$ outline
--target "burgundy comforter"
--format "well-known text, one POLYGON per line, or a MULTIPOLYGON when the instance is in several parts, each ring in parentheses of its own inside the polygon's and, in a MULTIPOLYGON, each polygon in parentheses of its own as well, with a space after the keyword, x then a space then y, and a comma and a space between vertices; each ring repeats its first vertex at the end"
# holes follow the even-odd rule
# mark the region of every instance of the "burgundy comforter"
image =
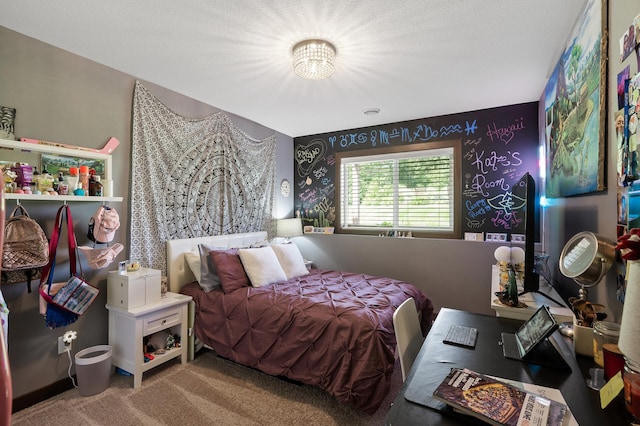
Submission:
POLYGON ((423 334, 427 333, 432 323, 433 306, 430 300, 413 285, 392 279, 335 271, 312 270, 311 274, 259 288, 245 287, 228 294, 223 293, 220 289, 205 293, 196 282, 184 286, 181 292, 193 297, 196 306, 195 331, 197 337, 221 356, 272 375, 286 377, 306 384, 319 386, 344 403, 371 414, 375 412, 389 391, 394 365, 396 344, 392 319, 393 312, 407 297, 413 297, 422 316, 423 334))

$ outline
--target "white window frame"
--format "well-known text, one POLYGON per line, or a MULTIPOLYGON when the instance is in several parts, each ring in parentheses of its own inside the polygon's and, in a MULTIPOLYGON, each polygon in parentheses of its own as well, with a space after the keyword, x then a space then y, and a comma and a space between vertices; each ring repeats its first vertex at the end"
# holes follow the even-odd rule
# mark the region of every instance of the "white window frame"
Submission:
POLYGON ((460 183, 461 169, 461 146, 460 141, 442 141, 398 147, 364 150, 352 152, 338 153, 336 167, 336 182, 338 186, 336 192, 336 231, 342 233, 348 233, 376 235, 397 232, 406 234, 410 231, 413 236, 424 237, 453 238, 459 238, 460 228, 460 208, 462 195, 460 183), (397 226, 399 213, 397 206, 398 196, 398 168, 395 169, 394 184, 394 195, 393 220, 394 226, 389 227, 345 225, 348 209, 346 202, 343 198, 345 191, 342 175, 345 166, 357 162, 393 160, 430 156, 444 155, 451 155, 453 168, 452 173, 452 186, 453 194, 450 207, 451 215, 451 222, 449 227, 403 227, 397 226))

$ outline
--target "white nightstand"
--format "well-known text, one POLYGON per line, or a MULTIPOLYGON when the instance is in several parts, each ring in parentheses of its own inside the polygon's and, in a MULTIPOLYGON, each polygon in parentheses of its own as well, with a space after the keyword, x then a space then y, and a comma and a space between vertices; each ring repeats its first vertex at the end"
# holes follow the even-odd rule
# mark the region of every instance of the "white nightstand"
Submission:
POLYGON ((181 357, 181 364, 187 364, 187 333, 188 303, 193 299, 189 296, 168 292, 160 301, 127 309, 113 306, 107 304, 106 307, 109 311, 109 343, 113 349, 112 364, 134 375, 134 389, 141 385, 143 372, 147 371, 161 364, 177 357, 181 357), (167 329, 171 329, 171 333, 181 335, 181 344, 179 348, 168 350, 163 354, 154 354, 154 359, 144 363, 143 344, 143 337, 167 329))

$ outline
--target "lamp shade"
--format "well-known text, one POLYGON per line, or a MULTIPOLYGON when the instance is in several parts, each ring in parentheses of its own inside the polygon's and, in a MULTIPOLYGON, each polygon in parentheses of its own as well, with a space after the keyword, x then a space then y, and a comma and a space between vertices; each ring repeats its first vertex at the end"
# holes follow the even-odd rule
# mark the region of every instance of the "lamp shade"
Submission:
POLYGON ((289 219, 281 219, 277 220, 276 227, 276 237, 289 238, 303 235, 302 228, 302 223, 300 218, 291 218, 289 219))
POLYGON ((628 268, 626 277, 627 283, 618 345, 624 356, 640 364, 640 261, 628 261, 628 268))

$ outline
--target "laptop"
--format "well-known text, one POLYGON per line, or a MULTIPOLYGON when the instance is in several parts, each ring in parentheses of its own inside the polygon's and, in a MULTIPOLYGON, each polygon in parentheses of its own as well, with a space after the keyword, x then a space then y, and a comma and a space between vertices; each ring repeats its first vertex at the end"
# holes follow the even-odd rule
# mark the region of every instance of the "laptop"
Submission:
POLYGON ((543 305, 517 330, 515 334, 503 332, 501 334, 503 354, 505 358, 520 360, 525 362, 558 369, 571 369, 558 349, 548 338, 559 328, 558 324, 551 314, 548 307, 543 305))

